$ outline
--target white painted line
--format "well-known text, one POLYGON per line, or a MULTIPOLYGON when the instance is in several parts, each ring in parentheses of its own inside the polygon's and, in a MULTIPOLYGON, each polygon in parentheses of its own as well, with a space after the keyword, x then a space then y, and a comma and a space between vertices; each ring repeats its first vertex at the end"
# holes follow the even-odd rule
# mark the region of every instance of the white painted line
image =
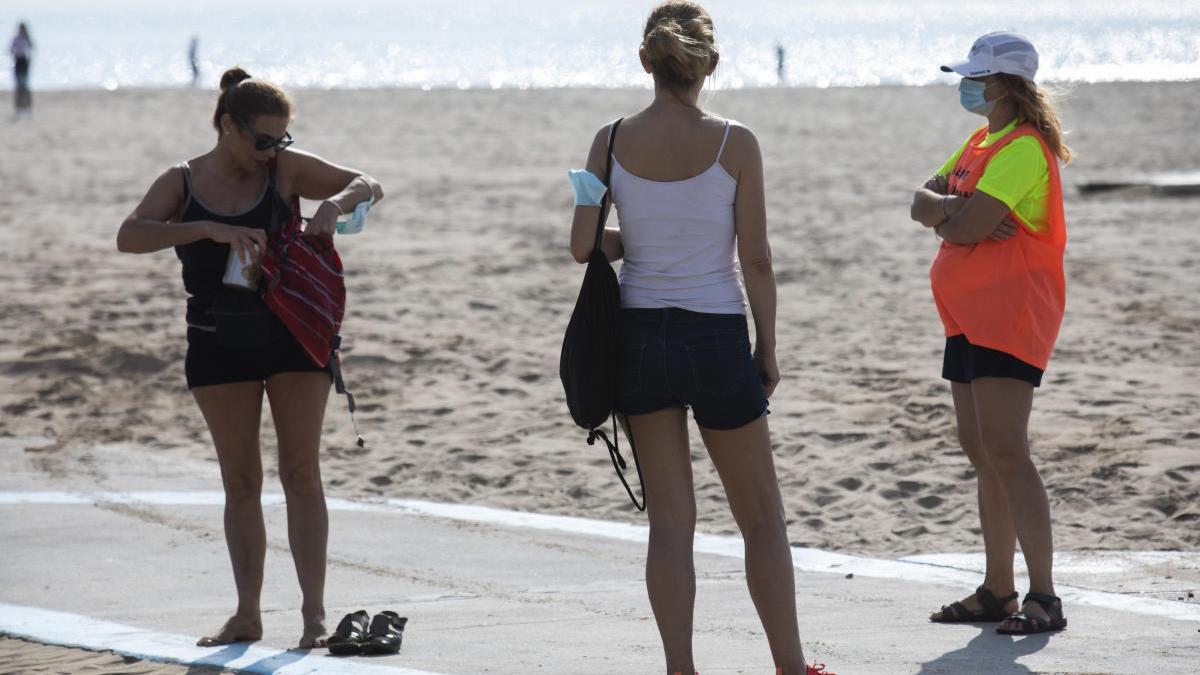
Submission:
MULTIPOLYGON (((331 511, 402 513, 480 524, 568 533, 644 544, 649 537, 646 526, 573 517, 521 512, 488 507, 401 499, 351 500, 330 497, 326 502, 331 511)), ((981 581, 981 573, 952 558, 914 556, 898 560, 875 559, 836 553, 813 548, 793 547, 794 568, 806 572, 844 574, 973 588, 981 581)), ((198 492, 0 492, 0 506, 27 504, 58 505, 90 505, 99 503, 138 504, 166 506, 223 506, 224 494, 216 491, 198 492)), ((1064 600, 1126 612, 1200 622, 1200 605, 1088 589, 1058 584, 1058 593, 1064 600)), ((743 543, 740 537, 696 534, 694 547, 697 552, 742 559, 744 555, 743 543)), ((263 494, 263 505, 278 506, 285 503, 283 494, 263 494)))
POLYGON ((145 660, 194 666, 199 665, 217 666, 238 672, 268 675, 302 675, 312 673, 336 675, 440 675, 426 671, 369 664, 300 650, 283 650, 243 643, 221 647, 199 647, 194 644, 197 638, 176 634, 160 633, 74 614, 18 605, 0 603, 0 633, 46 644, 100 651, 108 651, 145 660))

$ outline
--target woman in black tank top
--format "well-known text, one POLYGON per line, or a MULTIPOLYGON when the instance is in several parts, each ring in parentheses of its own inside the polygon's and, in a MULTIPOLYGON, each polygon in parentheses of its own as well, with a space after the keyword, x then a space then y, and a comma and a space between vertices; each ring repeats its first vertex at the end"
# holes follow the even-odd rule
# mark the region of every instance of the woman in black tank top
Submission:
POLYGON ((237 611, 216 633, 199 641, 203 647, 261 638, 262 630, 259 607, 266 545, 265 528, 261 508, 262 468, 258 437, 264 391, 270 403, 278 440, 280 477, 287 501, 289 539, 303 595, 301 648, 322 647, 326 640, 323 601, 328 523, 318 460, 321 425, 332 378, 327 368, 317 367, 254 292, 228 289, 222 281, 231 255, 254 265, 294 196, 322 202, 305 228, 308 234, 333 236, 338 215, 351 212, 360 202, 384 198, 378 182, 360 172, 333 165, 313 155, 288 149, 292 103, 282 90, 237 68, 225 72, 212 124, 220 135, 212 151, 164 171, 121 226, 116 243, 121 252, 146 253, 174 247, 182 265, 184 287, 189 296, 186 315, 188 347, 185 368, 187 383, 210 430, 220 464, 226 497, 224 522, 238 595, 237 611), (227 332, 218 331, 213 312, 234 301, 256 320, 253 343, 231 340, 227 332))

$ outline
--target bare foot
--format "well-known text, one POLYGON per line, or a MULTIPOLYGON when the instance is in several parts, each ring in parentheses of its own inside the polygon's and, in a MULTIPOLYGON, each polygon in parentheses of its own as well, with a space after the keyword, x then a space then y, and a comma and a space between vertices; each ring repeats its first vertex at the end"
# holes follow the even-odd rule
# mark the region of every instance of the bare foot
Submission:
POLYGON ((263 630, 260 616, 256 614, 251 616, 235 615, 228 619, 222 627, 215 635, 208 637, 203 637, 198 640, 197 645, 203 647, 219 646, 244 641, 256 641, 261 639, 263 630))
POLYGON ((304 619, 304 630, 299 642, 299 648, 305 649, 326 648, 328 637, 324 622, 324 611, 304 619))
MULTIPOLYGON (((982 605, 973 593, 960 601, 966 607, 967 611, 973 614, 983 610, 982 605)), ((1005 604, 1005 613, 1011 613, 1017 611, 1018 604, 1015 598, 1005 604)), ((935 621, 941 621, 943 618, 943 612, 939 610, 934 612, 930 616, 930 620, 935 621)), ((1003 597, 1003 593, 998 597, 1003 597)))

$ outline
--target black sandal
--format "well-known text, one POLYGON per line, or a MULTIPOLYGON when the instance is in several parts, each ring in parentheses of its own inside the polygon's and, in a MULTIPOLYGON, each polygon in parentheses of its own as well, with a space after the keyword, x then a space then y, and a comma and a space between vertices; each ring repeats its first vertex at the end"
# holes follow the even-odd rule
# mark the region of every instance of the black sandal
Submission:
POLYGON ((997 633, 1008 635, 1028 635, 1061 630, 1067 627, 1067 620, 1063 615, 1061 599, 1055 596, 1031 591, 1024 598, 1022 605, 1031 601, 1041 606, 1045 611, 1050 620, 1027 616, 1022 610, 1011 614, 1005 619, 1020 621, 1020 628, 1014 630, 997 627, 997 633))
POLYGON ((367 639, 369 616, 365 610, 359 610, 345 616, 339 624, 337 630, 327 639, 327 648, 331 654, 343 656, 360 654, 365 640, 367 639))
POLYGON ((367 637, 362 644, 362 650, 363 654, 392 655, 399 653, 408 617, 399 617, 394 611, 384 611, 375 616, 371 622, 367 637))
POLYGON ((1005 609, 1007 604, 1018 597, 1018 593, 1014 592, 1001 598, 997 598, 988 588, 981 586, 975 590, 975 595, 981 606, 980 610, 974 612, 970 610, 960 601, 955 601, 950 605, 941 607, 941 618, 929 620, 938 623, 956 623, 999 622, 1011 615, 1005 609))

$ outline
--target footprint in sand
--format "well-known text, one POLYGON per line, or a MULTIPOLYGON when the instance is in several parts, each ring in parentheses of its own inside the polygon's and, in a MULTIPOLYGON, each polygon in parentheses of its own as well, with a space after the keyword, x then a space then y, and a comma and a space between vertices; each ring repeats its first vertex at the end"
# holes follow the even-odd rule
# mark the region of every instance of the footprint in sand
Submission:
POLYGON ((819 434, 822 438, 833 443, 850 442, 856 442, 868 438, 868 434, 864 433, 850 432, 834 432, 819 434))
POLYGON ((944 500, 940 497, 933 495, 927 495, 916 500, 916 503, 923 508, 930 509, 935 508, 944 503, 944 500))
POLYGON ((851 477, 844 478, 835 482, 835 485, 849 491, 856 491, 862 486, 863 482, 859 479, 851 477))
POLYGON ((1 410, 7 415, 15 417, 23 416, 28 412, 36 408, 36 400, 30 399, 25 401, 4 406, 1 410))
POLYGON ((899 481, 896 485, 899 490, 907 494, 923 491, 928 485, 924 483, 916 481, 899 481))

